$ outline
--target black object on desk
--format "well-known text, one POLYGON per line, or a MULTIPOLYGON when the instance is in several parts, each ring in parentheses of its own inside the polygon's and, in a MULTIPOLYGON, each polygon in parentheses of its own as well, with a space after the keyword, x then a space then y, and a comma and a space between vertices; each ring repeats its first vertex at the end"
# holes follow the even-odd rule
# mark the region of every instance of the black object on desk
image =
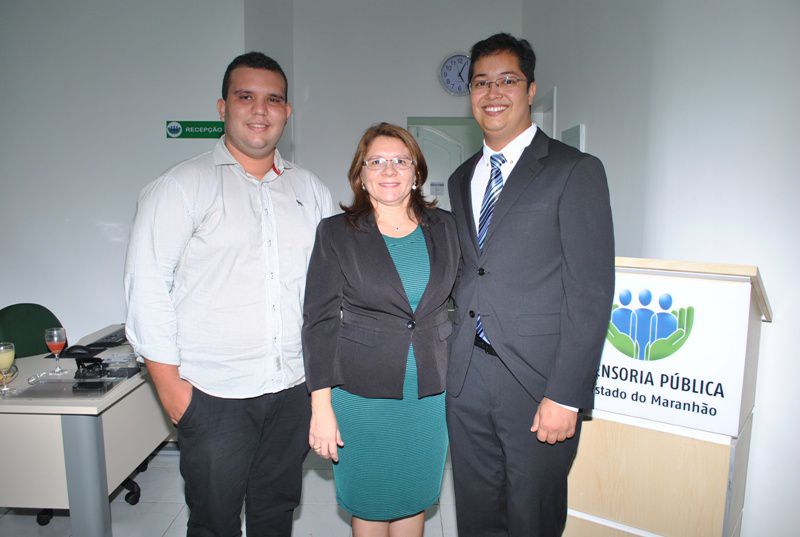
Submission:
POLYGON ((72 389, 73 393, 85 393, 90 394, 105 393, 114 387, 114 382, 102 380, 98 381, 87 381, 77 382, 73 384, 72 389))
POLYGON ((77 369, 74 376, 75 379, 98 379, 105 376, 107 371, 107 365, 103 363, 101 358, 97 357, 87 357, 83 358, 76 358, 77 369))
POLYGON ((103 362, 101 358, 96 357, 90 358, 82 358, 76 359, 77 369, 74 376, 76 380, 111 379, 130 378, 141 370, 138 365, 123 367, 109 367, 109 364, 103 362))
MULTIPOLYGON (((118 346, 127 343, 124 325, 114 331, 86 345, 71 345, 62 351, 59 358, 73 358, 77 360, 85 358, 95 357, 106 349, 118 346)), ((54 357, 51 353, 47 358, 54 357)))
MULTIPOLYGON (((82 359, 89 358, 91 359, 106 349, 103 347, 95 347, 80 345, 72 345, 62 351, 59 356, 61 358, 73 358, 77 360, 82 359)), ((45 358, 53 358, 54 356, 52 353, 45 356, 45 358)))
POLYGON ((87 345, 91 348, 104 348, 102 349, 118 346, 127 343, 125 332, 125 327, 123 324, 120 328, 87 345))
POLYGON ((81 345, 76 344, 66 348, 61 354, 60 357, 65 358, 76 358, 91 357, 97 355, 105 349, 100 348, 91 348, 87 346, 81 345))

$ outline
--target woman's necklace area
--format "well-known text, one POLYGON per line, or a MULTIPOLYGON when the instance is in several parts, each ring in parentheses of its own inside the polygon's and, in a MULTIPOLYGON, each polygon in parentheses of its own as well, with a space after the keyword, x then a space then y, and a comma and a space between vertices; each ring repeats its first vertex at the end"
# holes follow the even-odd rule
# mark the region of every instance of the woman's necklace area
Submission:
POLYGON ((395 233, 399 233, 408 230, 412 230, 417 224, 412 220, 406 217, 398 221, 389 221, 389 219, 382 218, 378 219, 378 224, 381 229, 395 233))

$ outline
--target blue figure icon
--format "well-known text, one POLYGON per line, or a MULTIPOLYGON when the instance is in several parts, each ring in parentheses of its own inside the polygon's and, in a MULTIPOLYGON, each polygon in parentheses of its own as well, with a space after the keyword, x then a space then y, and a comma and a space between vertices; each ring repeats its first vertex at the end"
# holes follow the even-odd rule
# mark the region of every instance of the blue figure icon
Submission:
POLYGON ((619 294, 619 304, 613 304, 607 335, 607 341, 620 352, 637 360, 648 361, 660 360, 671 355, 681 348, 691 333, 694 321, 694 306, 682 307, 672 312, 673 300, 669 293, 663 293, 657 298, 660 309, 657 313, 649 306, 654 297, 649 289, 642 289, 638 294, 639 308, 631 308, 632 294, 630 290, 624 289, 619 294))
MULTIPOLYGON (((650 342, 650 326, 651 320, 655 313, 650 309, 646 307, 641 307, 634 310, 634 332, 632 335, 635 345, 636 351, 636 358, 640 360, 645 360, 646 352, 650 342)), ((645 289, 639 292, 639 301, 642 306, 648 306, 652 299, 652 294, 649 290, 645 289)))
POLYGON ((659 304, 662 310, 653 317, 651 321, 650 343, 660 339, 665 339, 672 335, 678 329, 678 319, 668 310, 672 305, 672 296, 666 293, 659 296, 659 304))
POLYGON ((613 310, 611 317, 611 321, 620 333, 630 336, 632 335, 633 327, 633 311, 627 307, 630 303, 632 299, 632 295, 630 291, 626 289, 619 293, 619 299, 622 306, 613 310))

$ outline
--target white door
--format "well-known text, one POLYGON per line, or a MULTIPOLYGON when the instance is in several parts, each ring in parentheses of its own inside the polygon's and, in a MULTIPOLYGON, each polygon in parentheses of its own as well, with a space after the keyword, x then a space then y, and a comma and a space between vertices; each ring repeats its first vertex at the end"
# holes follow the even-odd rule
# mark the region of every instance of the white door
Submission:
POLYGON ((423 188, 423 193, 428 199, 433 198, 438 199, 438 206, 443 209, 450 210, 450 202, 447 187, 447 180, 454 170, 464 161, 466 157, 464 144, 442 131, 430 126, 410 126, 409 130, 418 142, 424 155, 428 168, 428 178, 423 188))

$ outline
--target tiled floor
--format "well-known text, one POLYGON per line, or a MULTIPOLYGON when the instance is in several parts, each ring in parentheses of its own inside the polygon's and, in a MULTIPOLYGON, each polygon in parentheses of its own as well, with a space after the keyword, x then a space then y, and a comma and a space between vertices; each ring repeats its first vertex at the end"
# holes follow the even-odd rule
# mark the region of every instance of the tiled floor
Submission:
MULTIPOLYGON (((177 537, 185 535, 187 511, 183 498, 183 483, 178 470, 178 452, 170 446, 162 450, 151 460, 148 470, 135 478, 141 489, 141 499, 137 505, 131 506, 124 501, 124 491, 113 496, 111 507, 113 537, 177 537)), ((350 537, 349 516, 337 507, 330 463, 310 454, 305 463, 301 505, 295 512, 293 537, 350 537)), ((58 511, 47 526, 39 526, 35 519, 36 511, 0 508, 0 537, 70 537, 70 525, 67 511, 58 511)), ((426 512, 425 537, 456 537, 455 514, 451 472, 448 461, 446 468, 440 501, 426 512)))

